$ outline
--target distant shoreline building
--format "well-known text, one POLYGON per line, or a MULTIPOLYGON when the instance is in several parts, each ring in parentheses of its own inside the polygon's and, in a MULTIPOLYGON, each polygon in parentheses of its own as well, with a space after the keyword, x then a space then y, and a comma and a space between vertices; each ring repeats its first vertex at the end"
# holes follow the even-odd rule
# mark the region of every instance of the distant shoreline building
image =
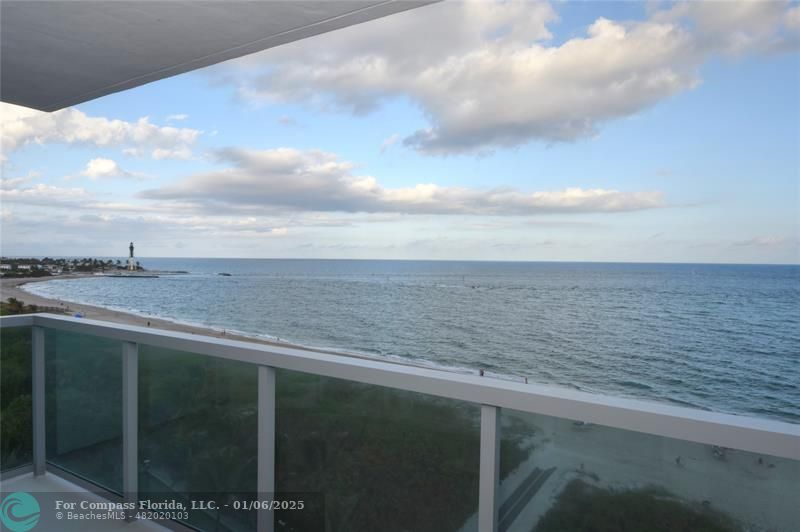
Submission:
POLYGON ((134 258, 134 244, 132 241, 129 246, 129 256, 127 264, 127 269, 130 271, 136 271, 137 269, 136 262, 134 258))

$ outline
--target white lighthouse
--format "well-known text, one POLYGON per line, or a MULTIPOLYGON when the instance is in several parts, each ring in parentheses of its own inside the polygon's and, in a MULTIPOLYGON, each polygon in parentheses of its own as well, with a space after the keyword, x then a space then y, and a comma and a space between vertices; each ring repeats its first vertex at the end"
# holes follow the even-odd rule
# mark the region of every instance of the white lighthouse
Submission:
POLYGON ((135 271, 137 270, 135 258, 134 260, 134 245, 132 241, 129 246, 129 256, 127 265, 127 269, 130 271, 135 271))

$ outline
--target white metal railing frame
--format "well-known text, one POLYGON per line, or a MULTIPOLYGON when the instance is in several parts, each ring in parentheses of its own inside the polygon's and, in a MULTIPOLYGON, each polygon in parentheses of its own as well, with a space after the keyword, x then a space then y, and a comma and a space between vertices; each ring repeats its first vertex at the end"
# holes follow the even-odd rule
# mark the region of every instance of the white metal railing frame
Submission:
MULTIPOLYGON (((258 462, 258 492, 265 493, 274 491, 275 393, 275 369, 284 369, 459 400, 481 406, 481 443, 479 504, 478 519, 480 532, 497 530, 497 482, 499 466, 499 408, 507 408, 525 412, 588 422, 609 427, 791 459, 800 461, 800 426, 778 421, 699 410, 633 399, 613 397, 542 385, 521 383, 377 360, 233 340, 49 314, 0 317, 0 328, 26 326, 33 327, 33 370, 34 474, 43 474, 46 466, 44 442, 44 327, 119 340, 123 346, 123 484, 125 499, 135 499, 137 495, 137 410, 138 344, 167 348, 259 365, 258 462)), ((258 531, 272 531, 272 520, 270 515, 260 515, 258 531)))

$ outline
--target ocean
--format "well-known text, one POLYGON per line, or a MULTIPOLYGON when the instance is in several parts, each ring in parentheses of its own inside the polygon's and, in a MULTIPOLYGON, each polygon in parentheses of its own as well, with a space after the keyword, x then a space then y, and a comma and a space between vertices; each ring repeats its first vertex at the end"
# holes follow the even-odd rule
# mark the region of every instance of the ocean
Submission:
POLYGON ((28 284, 25 289, 40 295, 312 346, 380 356, 461 371, 485 371, 487 375, 569 387, 586 391, 667 402, 685 406, 800 423, 800 266, 668 264, 303 260, 141 258, 144 267, 155 270, 186 270, 189 274, 148 279, 89 278, 28 284))

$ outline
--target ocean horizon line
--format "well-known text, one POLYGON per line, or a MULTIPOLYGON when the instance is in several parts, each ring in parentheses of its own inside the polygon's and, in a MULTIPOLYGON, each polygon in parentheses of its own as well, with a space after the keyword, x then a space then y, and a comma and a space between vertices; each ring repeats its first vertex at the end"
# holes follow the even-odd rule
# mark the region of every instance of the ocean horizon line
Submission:
MULTIPOLYGON (((699 266, 779 266, 800 267, 800 262, 788 263, 734 262, 696 262, 662 261, 566 260, 505 260, 483 259, 438 259, 384 258, 326 258, 304 257, 212 257, 190 256, 159 256, 137 255, 136 258, 142 260, 148 259, 165 260, 225 260, 270 261, 309 261, 342 262, 419 262, 442 263, 476 263, 499 264, 576 264, 641 265, 676 265, 699 266)), ((95 258, 109 259, 122 257, 122 255, 67 255, 47 254, 45 255, 1 255, 6 259, 70 259, 95 258)))

